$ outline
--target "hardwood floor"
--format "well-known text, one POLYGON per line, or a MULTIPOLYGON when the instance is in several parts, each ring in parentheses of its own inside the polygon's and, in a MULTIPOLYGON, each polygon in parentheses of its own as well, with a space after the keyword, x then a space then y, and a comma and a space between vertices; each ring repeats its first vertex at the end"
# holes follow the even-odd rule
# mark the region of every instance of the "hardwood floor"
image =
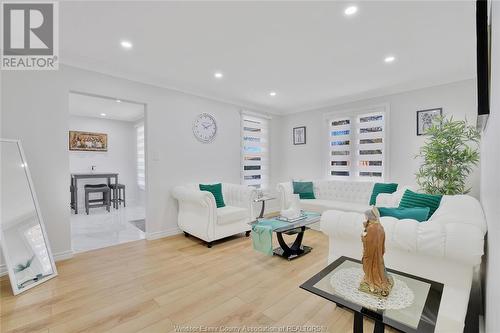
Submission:
MULTIPOLYGON (((186 238, 182 235, 151 241, 142 240, 79 254, 71 259, 57 263, 59 276, 23 294, 14 297, 11 292, 8 277, 3 277, 0 282, 1 302, 0 328, 5 332, 175 332, 175 325, 186 326, 227 327, 240 326, 320 325, 323 332, 352 332, 353 314, 337 307, 332 303, 298 288, 300 284, 322 269, 327 263, 327 237, 319 232, 311 230, 305 233, 304 243, 313 247, 312 253, 293 261, 287 261, 277 257, 269 257, 253 251, 250 238, 236 237, 216 244, 210 250, 192 237, 186 238)), ((365 329, 372 332, 373 324, 365 319, 365 329)))

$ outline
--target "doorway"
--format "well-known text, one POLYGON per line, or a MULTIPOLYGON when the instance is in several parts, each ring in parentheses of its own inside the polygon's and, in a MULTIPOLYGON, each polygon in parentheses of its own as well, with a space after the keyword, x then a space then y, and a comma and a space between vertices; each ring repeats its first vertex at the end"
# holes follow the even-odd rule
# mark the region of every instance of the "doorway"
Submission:
POLYGON ((68 154, 70 170, 69 182, 71 203, 71 230, 72 250, 77 253, 115 245, 145 238, 146 226, 146 216, 145 212, 146 202, 146 176, 145 155, 146 149, 145 132, 145 104, 121 99, 75 92, 69 92, 69 131, 68 154))

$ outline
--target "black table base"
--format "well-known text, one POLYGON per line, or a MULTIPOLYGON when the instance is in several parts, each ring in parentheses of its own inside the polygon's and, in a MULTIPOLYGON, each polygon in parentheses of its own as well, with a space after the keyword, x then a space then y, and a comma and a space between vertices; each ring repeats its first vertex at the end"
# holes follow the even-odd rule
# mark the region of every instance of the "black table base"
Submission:
POLYGON ((304 233, 308 228, 304 226, 299 228, 294 229, 284 232, 276 232, 278 242, 280 247, 273 250, 274 255, 277 255, 289 260, 295 259, 308 253, 312 250, 312 247, 306 246, 302 244, 304 233), (283 234, 291 235, 296 234, 296 238, 291 246, 288 245, 283 238, 283 234))
MULTIPOLYGON (((363 333, 363 314, 362 314, 358 312, 354 312, 354 314, 353 333, 363 333)), ((381 322, 377 320, 375 320, 374 328, 373 333, 383 333, 384 331, 385 325, 381 322)))

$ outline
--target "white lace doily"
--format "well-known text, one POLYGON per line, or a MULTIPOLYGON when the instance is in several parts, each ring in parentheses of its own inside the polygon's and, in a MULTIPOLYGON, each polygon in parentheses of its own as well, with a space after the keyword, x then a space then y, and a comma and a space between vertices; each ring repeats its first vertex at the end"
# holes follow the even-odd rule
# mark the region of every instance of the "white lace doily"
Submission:
POLYGON ((358 290, 361 281, 364 275, 362 269, 358 268, 345 268, 337 271, 331 278, 330 282, 332 286, 338 294, 346 299, 369 308, 382 310, 387 309, 402 309, 412 305, 414 298, 414 292, 408 287, 406 283, 398 279, 393 274, 394 284, 388 297, 384 298, 369 294, 358 290))

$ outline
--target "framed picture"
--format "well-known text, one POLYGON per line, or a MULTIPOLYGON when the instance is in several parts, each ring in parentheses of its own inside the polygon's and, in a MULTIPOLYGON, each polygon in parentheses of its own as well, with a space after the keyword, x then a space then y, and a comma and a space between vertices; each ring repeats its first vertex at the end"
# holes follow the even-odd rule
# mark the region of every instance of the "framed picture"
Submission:
POLYGON ((99 133, 95 133, 75 131, 69 131, 69 151, 101 151, 106 152, 108 148, 107 134, 99 133))
POLYGON ((442 116, 442 108, 436 108, 434 109, 430 109, 417 111, 417 136, 419 136, 424 135, 428 128, 430 128, 433 124, 435 119, 438 117, 442 116))
POLYGON ((306 144, 306 127, 304 126, 300 127, 297 127, 293 128, 293 144, 296 145, 301 145, 306 144))

